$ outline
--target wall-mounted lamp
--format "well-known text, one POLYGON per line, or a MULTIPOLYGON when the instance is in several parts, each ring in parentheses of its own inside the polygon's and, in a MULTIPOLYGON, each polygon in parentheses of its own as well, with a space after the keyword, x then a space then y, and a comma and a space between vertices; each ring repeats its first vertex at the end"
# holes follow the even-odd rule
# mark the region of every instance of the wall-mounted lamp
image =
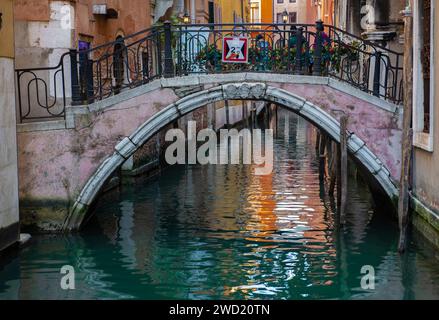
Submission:
POLYGON ((285 9, 283 13, 282 14, 282 18, 284 24, 285 22, 285 25, 288 21, 289 15, 286 9, 285 9))
POLYGON ((186 11, 184 14, 183 19, 183 23, 185 24, 189 24, 190 22, 190 16, 188 12, 186 11))

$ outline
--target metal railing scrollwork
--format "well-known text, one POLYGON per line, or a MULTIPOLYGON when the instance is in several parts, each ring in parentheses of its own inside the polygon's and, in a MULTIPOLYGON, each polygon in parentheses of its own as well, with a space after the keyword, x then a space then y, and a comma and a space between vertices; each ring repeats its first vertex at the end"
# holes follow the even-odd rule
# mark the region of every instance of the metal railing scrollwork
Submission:
POLYGON ((278 73, 317 76, 329 76, 349 84, 363 91, 399 105, 402 98, 402 69, 403 55, 333 27, 318 22, 314 25, 306 24, 214 24, 174 25, 168 23, 148 29, 91 49, 83 51, 73 49, 61 55, 59 64, 55 67, 22 69, 16 69, 17 92, 20 118, 21 122, 64 118, 66 106, 92 103, 120 93, 125 90, 139 86, 161 77, 185 76, 195 74, 250 72, 263 73, 278 73), (224 63, 222 57, 223 41, 225 37, 245 36, 248 40, 248 63, 224 63))

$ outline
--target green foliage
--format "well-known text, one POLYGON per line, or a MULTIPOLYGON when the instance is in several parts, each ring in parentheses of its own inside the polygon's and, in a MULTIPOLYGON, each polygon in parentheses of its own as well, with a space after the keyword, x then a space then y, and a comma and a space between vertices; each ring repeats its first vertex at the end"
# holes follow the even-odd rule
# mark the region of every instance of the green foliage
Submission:
MULTIPOLYGON (((297 46, 290 41, 289 46, 281 46, 274 48, 270 46, 262 47, 254 43, 249 49, 249 64, 222 63, 222 51, 213 43, 201 49, 195 59, 195 63, 203 69, 219 72, 237 71, 241 70, 246 71, 270 71, 287 72, 293 70, 296 64, 297 46)), ((354 42, 349 44, 337 43, 333 43, 328 38, 324 38, 322 42, 322 51, 321 66, 324 73, 327 73, 331 69, 339 73, 341 67, 342 61, 357 61, 359 56, 359 51, 360 43, 354 42)), ((314 62, 315 45, 310 46, 305 40, 302 46, 302 65, 308 68, 311 73, 314 62)))
MULTIPOLYGON (((270 70, 275 71, 286 71, 293 68, 295 62, 297 49, 294 47, 282 47, 274 49, 271 47, 263 48, 259 46, 251 46, 249 49, 249 64, 222 63, 222 52, 216 45, 212 44, 201 49, 195 59, 197 64, 201 67, 203 66, 209 70, 222 71, 237 71, 241 70, 252 71, 266 71, 270 70)), ((303 45, 303 56, 306 57, 306 44, 303 45)))
POLYGON ((325 63, 330 63, 332 68, 333 69, 338 72, 340 71, 342 61, 347 62, 351 62, 359 60, 359 56, 360 42, 353 42, 350 44, 339 43, 335 45, 325 49, 324 54, 323 54, 325 63))

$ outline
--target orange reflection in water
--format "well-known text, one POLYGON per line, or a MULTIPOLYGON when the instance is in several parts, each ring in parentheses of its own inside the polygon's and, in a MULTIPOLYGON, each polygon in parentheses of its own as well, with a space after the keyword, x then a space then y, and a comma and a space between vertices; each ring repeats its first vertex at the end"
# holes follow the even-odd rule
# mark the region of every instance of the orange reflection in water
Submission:
MULTIPOLYGON (((246 240, 251 242, 266 243, 271 245, 258 246, 250 249, 254 252, 277 250, 289 251, 288 248, 279 246, 280 243, 290 243, 301 246, 300 253, 305 261, 313 256, 330 257, 336 257, 336 248, 328 244, 333 243, 332 232, 328 231, 333 222, 331 213, 324 201, 320 196, 320 190, 318 166, 313 166, 311 161, 303 161, 283 160, 282 163, 276 163, 277 169, 268 175, 260 176, 252 175, 248 185, 247 194, 247 210, 251 216, 246 222, 245 228, 246 240)), ((252 275, 257 271, 262 262, 256 259, 248 261, 246 266, 247 280, 244 285, 233 287, 224 287, 224 296, 231 295, 239 291, 246 297, 252 292, 269 289, 268 283, 256 283, 252 280, 252 275)), ((322 279, 336 276, 334 260, 324 259, 317 270, 311 271, 323 274, 322 279)), ((315 141, 315 131, 313 127, 308 127, 305 134, 306 144, 315 141)), ((334 281, 330 279, 325 279, 318 285, 329 286, 334 285, 334 281)), ((288 270, 290 274, 294 274, 294 270, 288 270)), ((308 148, 313 149, 311 143, 308 148)))

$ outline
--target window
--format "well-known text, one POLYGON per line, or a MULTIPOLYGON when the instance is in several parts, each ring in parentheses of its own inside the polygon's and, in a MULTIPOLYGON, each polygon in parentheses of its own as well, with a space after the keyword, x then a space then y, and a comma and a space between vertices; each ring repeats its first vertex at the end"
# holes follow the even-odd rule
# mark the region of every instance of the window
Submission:
POLYGON ((428 133, 430 132, 430 79, 431 57, 431 0, 423 0, 422 16, 422 20, 423 40, 421 52, 423 81, 424 83, 424 125, 423 132, 428 133))
POLYGON ((251 21, 254 23, 260 23, 261 21, 259 11, 259 3, 252 2, 251 5, 250 10, 251 8, 251 21))
POLYGON ((413 118, 414 140, 414 145, 427 151, 433 151, 433 119, 434 85, 435 79, 434 72, 431 61, 434 54, 434 23, 433 17, 434 13, 435 1, 427 0, 414 0, 414 71, 413 100, 413 118))
POLYGON ((208 5, 208 11, 209 13, 208 22, 211 24, 215 23, 215 13, 214 2, 209 2, 208 5))
POLYGON ((289 23, 293 24, 297 23, 297 12, 290 12, 289 15, 289 23))
POLYGON ((283 15, 282 13, 277 13, 277 23, 283 23, 283 17, 282 19, 283 15))
POLYGON ((290 3, 296 3, 296 0, 289 0, 290 3))
POLYGON ((284 0, 277 0, 278 5, 279 4, 283 4, 284 2, 284 0))

